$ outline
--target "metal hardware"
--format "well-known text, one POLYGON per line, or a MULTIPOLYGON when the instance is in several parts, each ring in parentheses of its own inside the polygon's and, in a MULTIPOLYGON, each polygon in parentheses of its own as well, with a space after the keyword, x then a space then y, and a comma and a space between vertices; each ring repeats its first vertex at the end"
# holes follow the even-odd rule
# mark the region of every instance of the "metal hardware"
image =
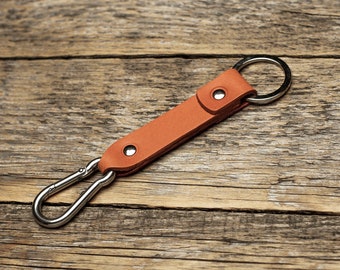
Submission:
POLYGON ((249 56, 241 60, 232 67, 240 72, 242 69, 251 64, 261 62, 265 62, 274 64, 282 69, 284 73, 285 77, 283 82, 281 86, 276 90, 271 93, 263 95, 258 95, 254 97, 250 97, 245 100, 252 104, 262 105, 271 103, 281 97, 287 92, 290 87, 292 79, 291 71, 288 65, 283 61, 279 58, 275 56, 261 55, 257 55, 253 56, 249 56))
POLYGON ((219 100, 223 99, 226 95, 225 91, 221 89, 218 89, 214 91, 213 94, 214 99, 219 100))
POLYGON ((133 145, 129 145, 125 147, 123 151, 126 156, 133 156, 137 151, 136 147, 133 145))
POLYGON ((69 207, 67 211, 60 216, 56 218, 49 218, 45 217, 42 213, 42 206, 43 202, 53 195, 82 180, 88 177, 98 170, 97 165, 100 160, 100 157, 89 162, 85 168, 81 168, 76 172, 61 180, 54 184, 48 186, 40 192, 34 200, 32 208, 33 214, 36 220, 41 226, 49 228, 54 228, 62 226, 69 222, 84 206, 87 202, 91 200, 96 193, 102 188, 112 183, 115 178, 116 173, 112 171, 107 172, 103 177, 97 180, 92 184, 88 188, 85 192, 81 194, 77 200, 69 207))

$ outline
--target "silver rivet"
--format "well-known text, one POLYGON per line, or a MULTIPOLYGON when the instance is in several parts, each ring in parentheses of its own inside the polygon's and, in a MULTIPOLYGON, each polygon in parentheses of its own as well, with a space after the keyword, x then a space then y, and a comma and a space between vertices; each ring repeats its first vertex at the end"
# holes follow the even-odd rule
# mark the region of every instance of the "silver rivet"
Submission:
POLYGON ((129 145, 125 147, 124 150, 123 149, 125 155, 128 156, 133 156, 137 151, 136 147, 133 145, 129 145))
POLYGON ((213 94, 214 99, 219 100, 223 99, 226 95, 225 91, 221 89, 218 89, 214 91, 213 94))

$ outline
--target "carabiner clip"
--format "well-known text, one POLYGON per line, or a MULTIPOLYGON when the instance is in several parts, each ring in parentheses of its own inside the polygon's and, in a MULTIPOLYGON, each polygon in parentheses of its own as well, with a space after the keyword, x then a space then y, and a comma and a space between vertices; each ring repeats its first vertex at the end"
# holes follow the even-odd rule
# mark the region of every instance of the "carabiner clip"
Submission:
POLYGON ((34 200, 32 208, 33 214, 38 224, 44 227, 51 228, 56 228, 64 225, 70 221, 83 207, 86 203, 92 199, 93 197, 101 188, 106 186, 113 182, 116 176, 116 173, 112 171, 108 171, 103 177, 97 180, 89 186, 87 190, 81 194, 77 200, 69 207, 67 211, 60 216, 52 219, 48 218, 42 214, 42 205, 48 198, 57 193, 76 183, 81 181, 88 177, 98 170, 98 164, 101 158, 97 158, 89 162, 85 168, 81 168, 76 172, 61 180, 54 184, 48 186, 41 191, 34 200))

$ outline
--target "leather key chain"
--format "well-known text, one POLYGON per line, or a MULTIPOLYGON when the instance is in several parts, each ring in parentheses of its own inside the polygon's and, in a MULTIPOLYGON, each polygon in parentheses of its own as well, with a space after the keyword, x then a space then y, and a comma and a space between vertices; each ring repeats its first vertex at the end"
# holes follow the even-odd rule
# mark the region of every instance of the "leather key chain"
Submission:
POLYGON ((134 173, 161 156, 213 125, 229 117, 250 104, 268 104, 282 97, 289 90, 291 83, 291 72, 287 64, 278 57, 265 55, 257 55, 244 58, 236 64, 213 80, 198 89, 192 97, 147 124, 115 142, 106 150, 102 156, 89 162, 87 166, 59 181, 46 187, 38 194, 33 203, 32 210, 37 223, 44 227, 51 228, 59 227, 69 222, 101 188, 112 183, 117 176, 122 177, 134 173), (285 77, 281 86, 270 94, 260 95, 253 88, 242 76, 240 72, 243 68, 257 62, 266 62, 278 66, 283 70, 285 77), (89 177, 98 170, 104 175, 97 180, 59 217, 50 219, 43 215, 42 210, 43 202, 53 195, 82 180, 89 177))

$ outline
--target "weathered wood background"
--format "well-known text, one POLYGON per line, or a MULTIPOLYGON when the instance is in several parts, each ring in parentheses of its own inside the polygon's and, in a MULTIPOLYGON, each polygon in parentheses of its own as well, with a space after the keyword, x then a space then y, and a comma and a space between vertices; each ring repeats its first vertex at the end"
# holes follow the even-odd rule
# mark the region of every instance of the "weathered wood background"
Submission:
MULTIPOLYGON (((195 1, 188 0, 174 1, 75 1, 56 1, 6 0, 0 2, 0 209, 0 266, 4 269, 38 268, 71 269, 340 269, 340 130, 339 126, 340 110, 339 86, 340 80, 340 1, 305 1, 195 1), (293 75, 293 84, 289 93, 278 102, 267 106, 250 106, 238 114, 214 127, 131 177, 121 178, 102 192, 67 226, 53 230, 41 228, 33 221, 30 204, 41 189, 74 171, 102 153, 112 142, 144 124, 193 95, 198 87, 212 79, 246 55, 262 53, 278 55, 290 65, 293 75)), ((269 65, 253 65, 242 73, 260 91, 270 91, 282 82, 281 72, 269 65)), ((84 183, 52 198, 45 210, 49 216, 55 216, 78 196, 88 183, 84 183)))

